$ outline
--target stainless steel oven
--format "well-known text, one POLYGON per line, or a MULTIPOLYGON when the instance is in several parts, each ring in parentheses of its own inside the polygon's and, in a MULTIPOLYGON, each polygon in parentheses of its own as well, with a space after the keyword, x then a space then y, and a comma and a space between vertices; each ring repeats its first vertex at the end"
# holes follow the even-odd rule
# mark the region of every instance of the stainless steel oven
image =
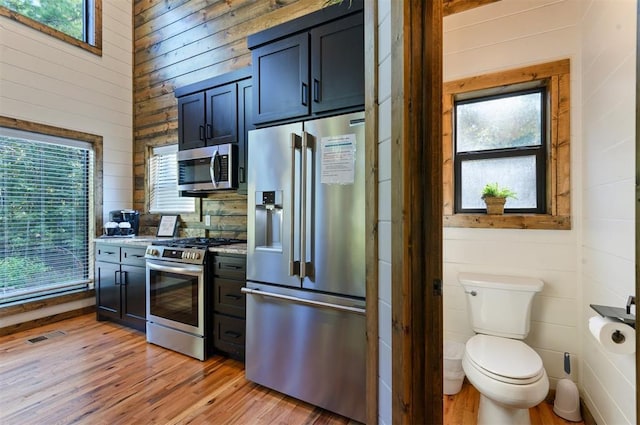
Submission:
POLYGON ((210 238, 189 238, 157 242, 160 245, 149 245, 146 250, 147 316, 146 333, 147 341, 201 360, 205 360, 210 349, 212 327, 211 310, 212 287, 213 281, 208 270, 212 253, 208 248, 245 241, 210 238))

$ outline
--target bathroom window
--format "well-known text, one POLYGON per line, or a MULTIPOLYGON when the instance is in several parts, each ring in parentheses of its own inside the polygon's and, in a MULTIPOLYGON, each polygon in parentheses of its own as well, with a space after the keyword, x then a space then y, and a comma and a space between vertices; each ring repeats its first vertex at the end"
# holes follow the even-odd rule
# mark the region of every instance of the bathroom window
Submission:
POLYGON ((98 55, 102 55, 102 0, 0 0, 0 14, 51 36, 89 51, 98 55))
POLYGON ((454 212, 459 213, 484 213, 485 205, 480 196, 486 183, 498 183, 509 188, 518 195, 514 198, 507 199, 505 213, 545 213, 546 139, 546 87, 532 89, 504 94, 456 99, 454 108, 454 136, 455 152, 454 159, 455 205, 454 212))
POLYGON ((443 142, 444 226, 451 227, 570 229, 570 224, 569 133, 569 59, 445 83, 443 91, 443 142), (505 214, 500 216, 488 215, 480 193, 487 183, 497 183, 516 192, 517 199, 509 198, 505 206, 505 214))

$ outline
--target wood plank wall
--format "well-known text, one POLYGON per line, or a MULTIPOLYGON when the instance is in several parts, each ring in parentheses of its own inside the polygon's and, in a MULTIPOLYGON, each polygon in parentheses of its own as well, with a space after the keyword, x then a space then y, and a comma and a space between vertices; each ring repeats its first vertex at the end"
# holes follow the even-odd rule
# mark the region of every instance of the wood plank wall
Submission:
MULTIPOLYGON (((246 47, 246 36, 318 10, 323 6, 326 0, 134 0, 134 79, 133 83, 134 121, 134 208, 142 212, 141 233, 154 234, 160 216, 147 214, 146 193, 145 160, 149 147, 177 143, 177 102, 173 92, 177 88, 251 65, 250 51, 246 47)), ((219 194, 210 194, 197 209, 198 213, 181 217, 181 233, 194 236, 246 237, 246 196, 226 191, 219 194), (202 218, 204 214, 212 215, 211 225, 205 228, 202 218)))

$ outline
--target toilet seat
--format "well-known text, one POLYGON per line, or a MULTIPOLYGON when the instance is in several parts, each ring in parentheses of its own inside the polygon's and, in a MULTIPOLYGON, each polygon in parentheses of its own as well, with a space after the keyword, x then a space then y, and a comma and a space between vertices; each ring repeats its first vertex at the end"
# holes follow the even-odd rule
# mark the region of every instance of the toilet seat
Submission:
POLYGON ((543 367, 542 360, 536 352, 522 341, 488 335, 478 334, 468 340, 465 346, 465 352, 467 359, 481 373, 500 382, 516 385, 524 385, 533 383, 541 379, 545 372, 543 367))

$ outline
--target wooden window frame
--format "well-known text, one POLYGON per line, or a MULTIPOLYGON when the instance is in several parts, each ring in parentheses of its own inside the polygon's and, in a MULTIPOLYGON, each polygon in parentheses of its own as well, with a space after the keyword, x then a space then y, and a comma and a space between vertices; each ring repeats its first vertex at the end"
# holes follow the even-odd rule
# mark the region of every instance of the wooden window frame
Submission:
POLYGON ((14 11, 4 6, 0 6, 0 16, 4 16, 15 21, 70 44, 79 47, 96 55, 102 56, 102 0, 93 0, 93 6, 92 11, 87 19, 93 22, 89 25, 86 32, 92 32, 88 36, 89 42, 77 39, 67 34, 35 20, 14 11))
POLYGON ((444 83, 443 88, 443 226, 448 227, 571 230, 570 151, 570 63, 569 58, 557 61, 477 76, 444 83), (546 214, 525 214, 513 213, 502 215, 494 215, 471 213, 454 213, 455 190, 454 185, 454 170, 453 109, 456 96, 471 92, 490 89, 499 91, 501 88, 529 82, 543 82, 549 93, 549 122, 547 159, 546 214))

